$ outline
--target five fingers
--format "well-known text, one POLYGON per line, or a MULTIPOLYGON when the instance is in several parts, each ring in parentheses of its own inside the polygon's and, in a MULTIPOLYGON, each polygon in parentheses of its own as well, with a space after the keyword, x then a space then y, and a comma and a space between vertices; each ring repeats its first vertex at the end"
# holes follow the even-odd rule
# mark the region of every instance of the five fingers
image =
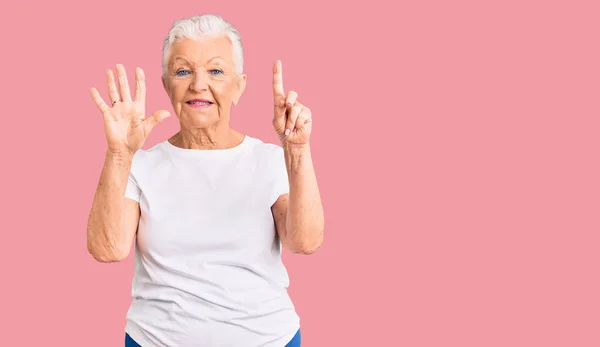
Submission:
MULTIPOLYGON (((117 64, 116 69, 116 78, 112 69, 107 69, 106 74, 106 79, 110 103, 110 106, 114 106, 118 102, 124 102, 133 101, 131 97, 131 92, 125 68, 122 64, 117 64)), ((136 70, 136 79, 135 101, 145 103, 146 91, 144 71, 139 66, 136 70)), ((109 106, 102 98, 96 88, 92 88, 91 93, 97 105, 102 112, 106 112, 109 106)))

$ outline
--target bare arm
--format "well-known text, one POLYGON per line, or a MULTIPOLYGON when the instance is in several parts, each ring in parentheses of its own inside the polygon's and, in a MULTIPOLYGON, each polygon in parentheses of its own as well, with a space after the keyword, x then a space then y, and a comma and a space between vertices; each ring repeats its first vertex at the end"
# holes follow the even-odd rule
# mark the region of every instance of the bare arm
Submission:
POLYGON ((136 201, 125 198, 125 194, 133 156, 127 155, 115 155, 108 151, 106 157, 88 220, 87 231, 87 246, 89 253, 99 262, 117 262, 125 259, 129 254, 139 221, 139 205, 136 201))
POLYGON ((289 185, 289 194, 282 195, 275 203, 272 209, 275 220, 277 231, 284 247, 294 253, 312 254, 320 247, 323 241, 324 225, 324 214, 312 159, 309 139, 312 131, 312 113, 310 109, 298 101, 298 95, 295 91, 284 92, 281 61, 276 61, 273 68, 274 115, 273 126, 283 145, 285 160, 289 185))
POLYGON ((155 111, 151 117, 145 117, 145 74, 141 68, 136 68, 136 88, 135 99, 132 99, 126 72, 124 67, 118 63, 117 68, 118 89, 112 68, 106 71, 106 76, 111 107, 104 101, 96 88, 91 88, 91 94, 104 119, 104 127, 108 148, 104 164, 89 216, 87 228, 87 247, 90 254, 97 260, 101 262, 114 262, 124 260, 129 254, 138 225, 140 214, 139 204, 133 200, 125 198, 125 194, 134 154, 140 149, 154 126, 169 116, 169 112, 165 110, 155 111))
POLYGON ((282 195, 274 205, 273 210, 279 235, 284 247, 293 253, 312 254, 320 247, 323 241, 324 225, 324 214, 316 177, 314 169, 309 145, 304 146, 288 146, 284 148, 285 158, 290 187, 289 194, 282 195))

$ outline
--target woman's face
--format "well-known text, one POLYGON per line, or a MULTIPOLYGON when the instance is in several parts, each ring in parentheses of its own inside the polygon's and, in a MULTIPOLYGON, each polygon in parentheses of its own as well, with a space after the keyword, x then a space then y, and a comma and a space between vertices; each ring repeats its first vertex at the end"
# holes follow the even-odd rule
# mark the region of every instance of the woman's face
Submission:
POLYGON ((163 78, 163 84, 172 104, 174 110, 182 125, 189 129, 195 129, 211 127, 221 123, 229 123, 231 103, 236 105, 245 87, 246 75, 238 75, 235 71, 232 46, 231 42, 227 36, 223 36, 204 38, 197 40, 183 39, 174 43, 171 47, 167 65, 166 74, 163 78))

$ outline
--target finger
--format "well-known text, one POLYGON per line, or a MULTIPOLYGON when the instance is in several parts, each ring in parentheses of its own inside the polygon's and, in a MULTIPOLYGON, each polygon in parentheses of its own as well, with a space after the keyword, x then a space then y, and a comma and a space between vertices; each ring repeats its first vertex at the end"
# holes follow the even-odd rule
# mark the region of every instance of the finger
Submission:
POLYGON ((106 74, 107 83, 108 87, 109 99, 111 101, 111 105, 113 105, 115 101, 120 101, 120 97, 115 80, 114 74, 112 69, 107 69, 106 74))
POLYGON ((96 88, 92 87, 90 91, 91 95, 99 109, 104 115, 110 108, 105 102, 96 88))
POLYGON ((285 113, 286 109, 285 104, 285 96, 283 87, 281 63, 278 59, 273 66, 273 82, 274 104, 274 119, 273 121, 277 129, 281 129, 282 132, 285 125, 285 113))
POLYGON ((277 60, 274 65, 273 70, 273 91, 276 104, 276 105, 280 105, 276 102, 279 102, 282 97, 284 97, 284 93, 282 73, 282 65, 280 60, 277 60))
MULTIPOLYGON (((297 100, 298 96, 298 94, 294 91, 289 91, 287 96, 286 98, 285 105, 286 111, 289 115, 292 110, 293 104, 294 106, 297 100)), ((292 125, 291 130, 291 131, 295 131, 294 127, 292 125)), ((286 119, 284 119, 289 121, 289 117, 286 119)), ((286 129, 288 128, 286 125, 286 129)))
POLYGON ((298 117, 295 123, 295 126, 294 131, 298 130, 299 131, 303 130, 308 124, 312 122, 312 116, 310 111, 307 107, 303 107, 303 108, 298 117))
POLYGON ((145 76, 144 72, 140 67, 136 68, 136 95, 135 100, 142 103, 143 104, 145 103, 146 91, 145 80, 145 76))
POLYGON ((160 110, 153 113, 152 116, 148 117, 144 122, 144 130, 146 135, 148 135, 152 130, 155 126, 170 116, 169 112, 165 110, 160 110))
POLYGON ((295 103, 293 107, 288 112, 287 120, 286 122, 285 135, 287 136, 294 129, 296 121, 303 107, 304 106, 299 103, 295 103))
POLYGON ((130 101, 131 101, 131 94, 126 73, 126 71, 123 65, 119 64, 117 64, 117 77, 120 89, 121 98, 123 102, 130 101))
POLYGON ((284 103, 285 101, 285 97, 281 97, 279 98, 280 102, 274 106, 274 122, 283 126, 283 123, 285 123, 286 117, 285 118, 286 112, 286 107, 284 103))
POLYGON ((298 96, 298 94, 294 91, 289 91, 287 96, 285 104, 288 109, 288 110, 296 103, 298 96))

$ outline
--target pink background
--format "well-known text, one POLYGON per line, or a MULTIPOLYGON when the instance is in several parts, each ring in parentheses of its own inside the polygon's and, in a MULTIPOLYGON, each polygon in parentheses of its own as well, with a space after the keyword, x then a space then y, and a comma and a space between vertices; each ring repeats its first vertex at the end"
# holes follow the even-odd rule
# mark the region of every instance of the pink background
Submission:
MULTIPOLYGON (((132 78, 135 65, 145 69, 148 83, 148 111, 170 106, 160 84, 160 48, 173 20, 201 13, 219 13, 239 27, 244 39, 248 88, 233 115, 235 128, 273 143, 271 69, 274 59, 283 60, 285 89, 294 89, 314 113, 313 150, 326 213, 326 237, 322 250, 311 256, 284 255, 291 277, 290 293, 302 318, 303 346, 579 346, 600 346, 600 167, 599 163, 600 27, 598 1, 457 1, 365 2, 333 6, 324 1, 283 2, 165 1, 155 5, 139 1, 3 3, 0 13, 2 53, 2 216, 0 223, 2 346, 122 346, 126 311, 129 305, 133 259, 110 265, 96 263, 86 252, 86 224, 105 149, 102 119, 88 92, 95 85, 106 96, 104 69, 123 62, 132 78)), ((177 131, 176 117, 155 128, 145 149, 177 131)))

